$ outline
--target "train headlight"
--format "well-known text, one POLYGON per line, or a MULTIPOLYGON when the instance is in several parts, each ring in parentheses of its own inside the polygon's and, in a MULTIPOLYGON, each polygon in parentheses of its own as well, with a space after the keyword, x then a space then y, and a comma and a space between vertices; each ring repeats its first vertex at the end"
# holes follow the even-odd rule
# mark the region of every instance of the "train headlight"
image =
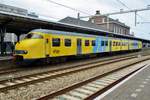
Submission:
POLYGON ((25 50, 15 50, 15 54, 26 54, 29 53, 25 50))

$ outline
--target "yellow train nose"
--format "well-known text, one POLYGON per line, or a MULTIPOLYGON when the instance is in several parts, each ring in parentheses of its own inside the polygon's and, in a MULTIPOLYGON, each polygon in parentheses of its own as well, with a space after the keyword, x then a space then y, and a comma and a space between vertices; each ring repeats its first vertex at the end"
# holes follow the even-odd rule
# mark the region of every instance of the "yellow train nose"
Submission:
POLYGON ((15 54, 16 55, 23 56, 23 59, 34 59, 43 58, 45 56, 44 53, 45 48, 44 44, 44 40, 42 39, 26 39, 24 40, 23 40, 16 44, 15 49, 14 55, 15 54))

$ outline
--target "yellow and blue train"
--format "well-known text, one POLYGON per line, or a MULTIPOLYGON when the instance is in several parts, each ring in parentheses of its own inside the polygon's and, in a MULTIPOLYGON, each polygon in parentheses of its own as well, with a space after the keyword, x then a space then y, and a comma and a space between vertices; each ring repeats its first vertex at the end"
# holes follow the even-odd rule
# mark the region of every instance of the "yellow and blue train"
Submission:
POLYGON ((42 29, 35 29, 27 34, 27 36, 22 40, 17 43, 15 47, 14 57, 16 58, 16 61, 32 60, 39 59, 43 59, 61 57, 74 56, 81 55, 94 54, 108 52, 115 52, 133 50, 140 50, 142 47, 142 42, 138 40, 134 40, 121 38, 108 37, 104 36, 92 35, 80 33, 70 32, 61 31, 42 29))

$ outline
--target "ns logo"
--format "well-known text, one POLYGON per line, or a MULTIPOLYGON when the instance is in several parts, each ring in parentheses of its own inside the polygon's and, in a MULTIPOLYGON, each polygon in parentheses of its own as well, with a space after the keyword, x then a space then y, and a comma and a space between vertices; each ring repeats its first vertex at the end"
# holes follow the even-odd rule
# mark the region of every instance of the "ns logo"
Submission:
POLYGON ((60 53, 60 50, 55 50, 57 49, 53 50, 53 53, 58 54, 60 53))

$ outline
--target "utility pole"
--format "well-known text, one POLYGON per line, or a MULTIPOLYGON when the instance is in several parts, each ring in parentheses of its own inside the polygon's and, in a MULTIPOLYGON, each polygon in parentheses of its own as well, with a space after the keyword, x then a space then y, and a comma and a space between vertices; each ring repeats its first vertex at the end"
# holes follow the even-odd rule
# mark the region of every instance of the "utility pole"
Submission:
POLYGON ((106 27, 108 32, 109 30, 109 16, 107 16, 107 26, 106 27))
MULTIPOLYGON (((149 5, 147 8, 136 9, 123 11, 124 10, 121 10, 118 12, 109 13, 100 15, 98 16, 106 16, 115 15, 129 13, 135 13, 135 27, 137 23, 137 12, 145 11, 150 10, 150 9, 149 5)), ((94 16, 82 16, 79 18, 85 18, 92 17, 94 16)))
POLYGON ((77 16, 78 21, 78 25, 80 25, 80 13, 78 13, 77 16))
POLYGON ((137 11, 135 11, 135 27, 137 23, 137 11))

